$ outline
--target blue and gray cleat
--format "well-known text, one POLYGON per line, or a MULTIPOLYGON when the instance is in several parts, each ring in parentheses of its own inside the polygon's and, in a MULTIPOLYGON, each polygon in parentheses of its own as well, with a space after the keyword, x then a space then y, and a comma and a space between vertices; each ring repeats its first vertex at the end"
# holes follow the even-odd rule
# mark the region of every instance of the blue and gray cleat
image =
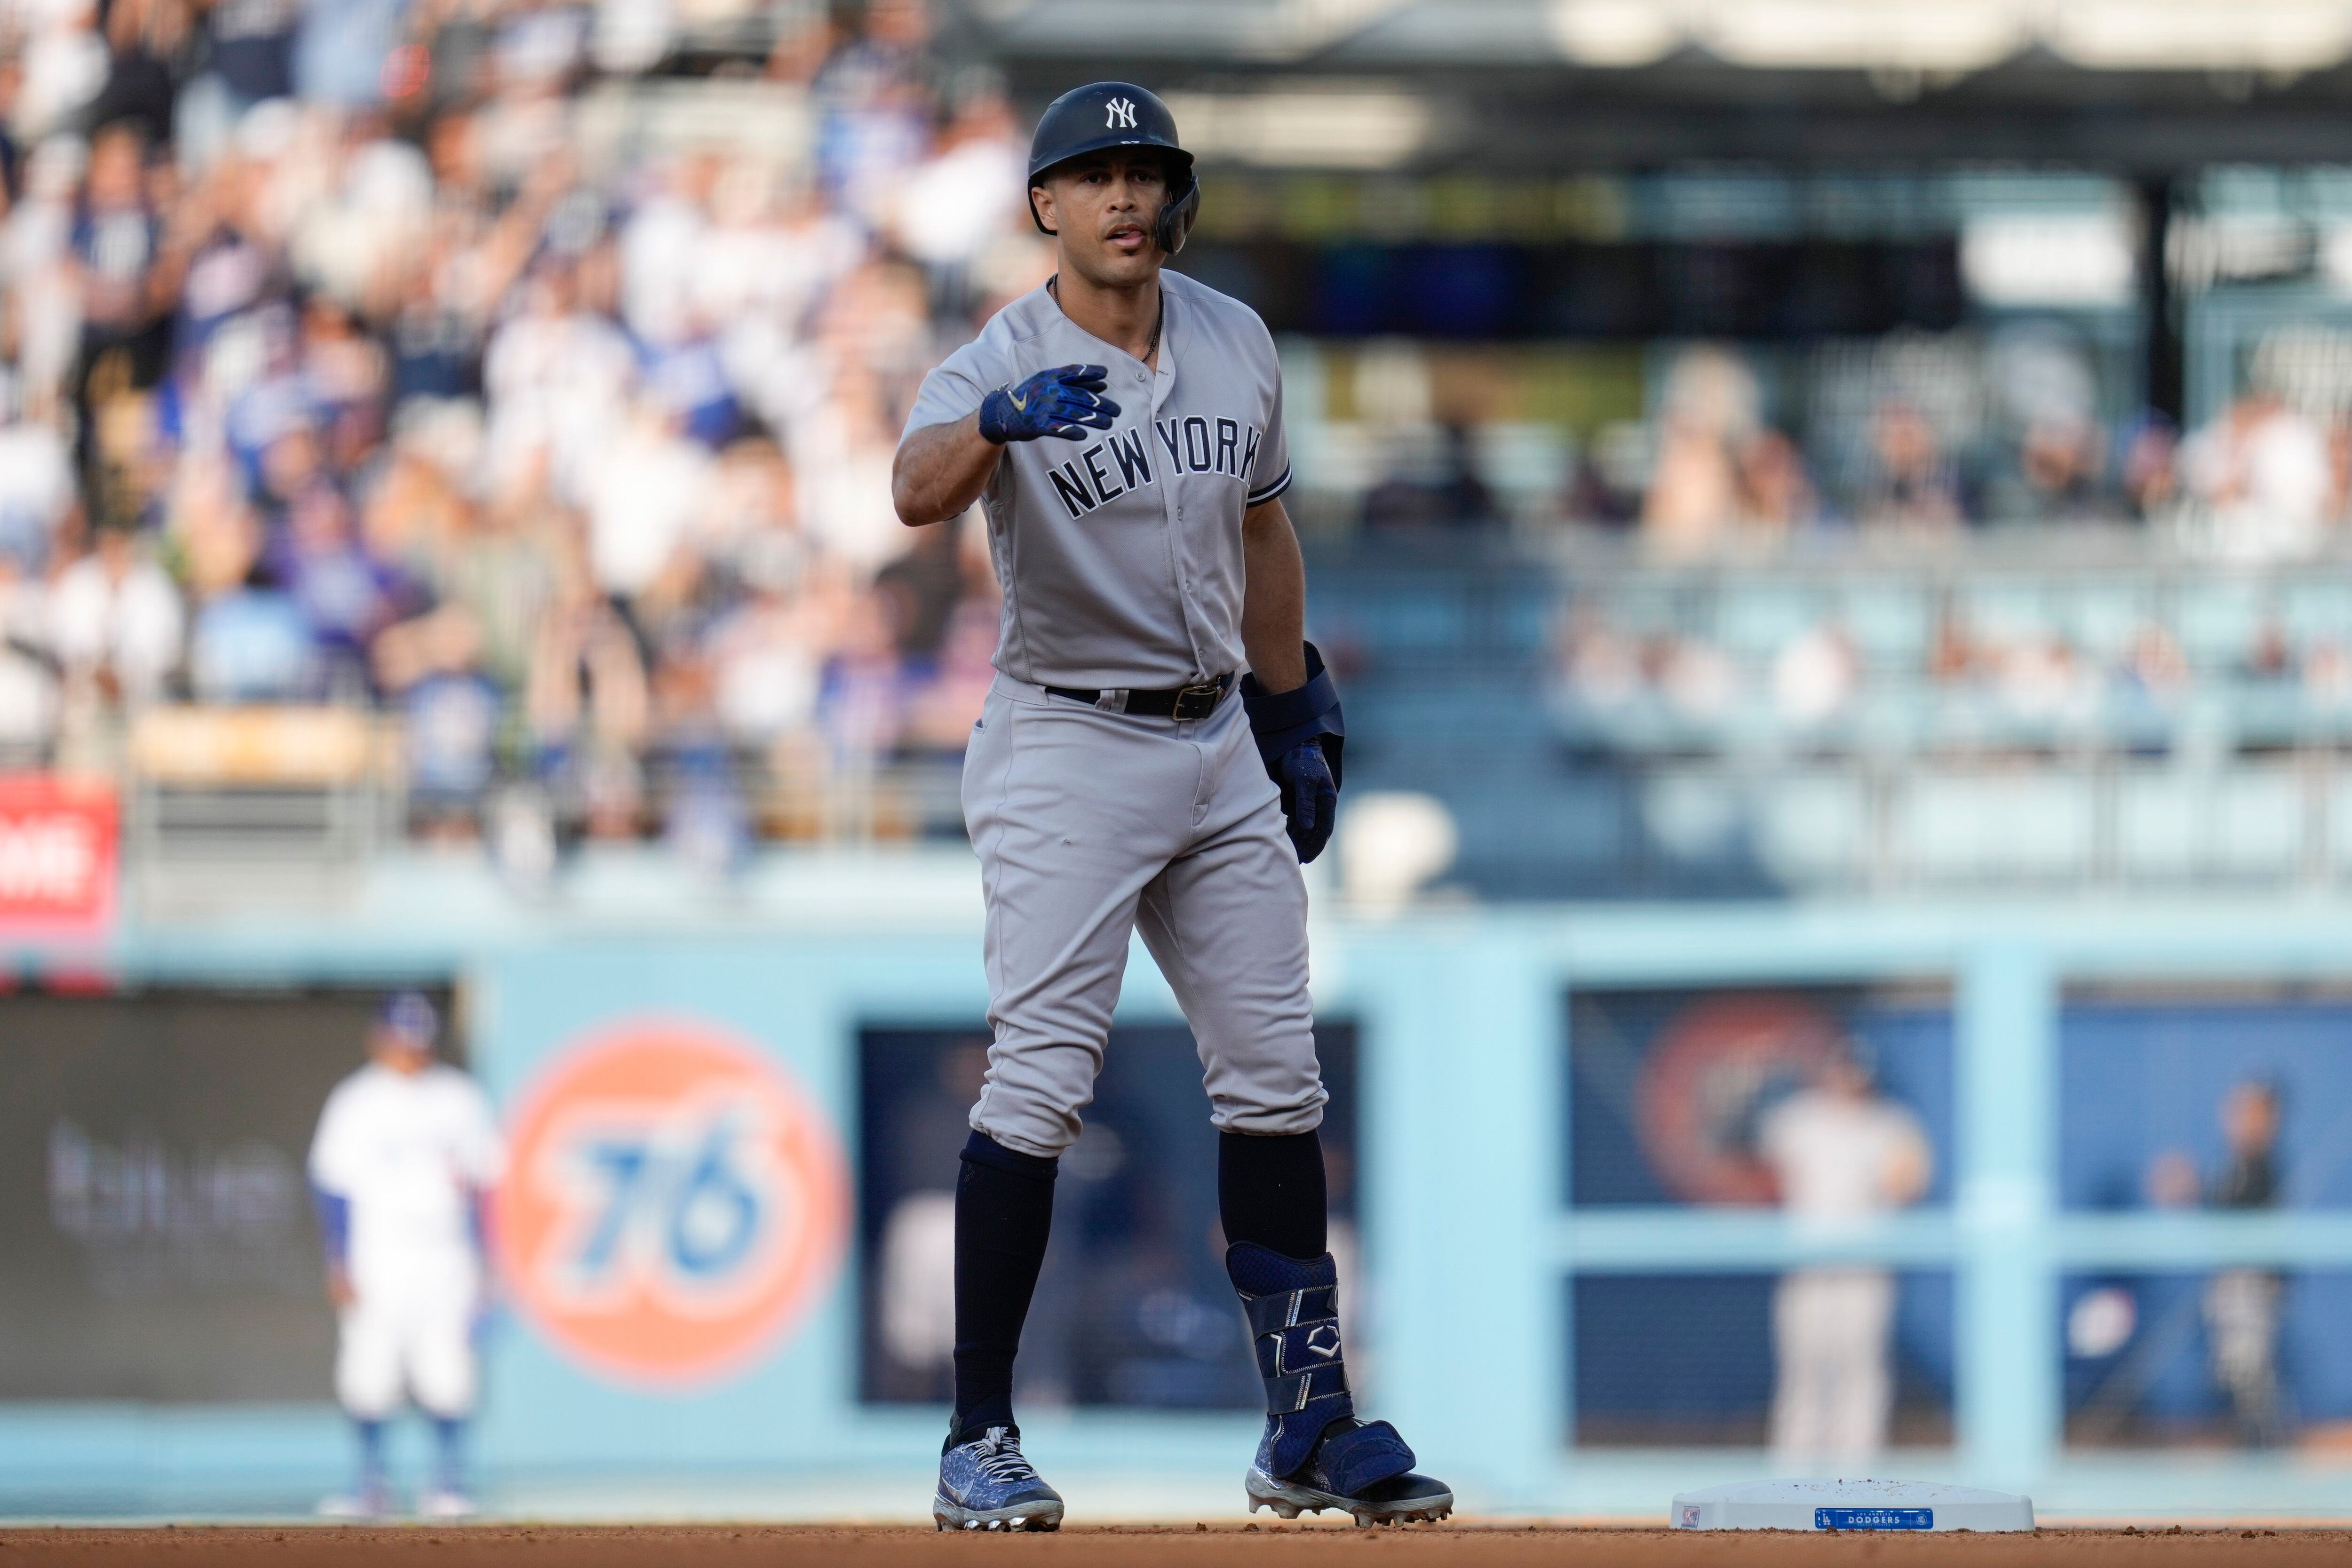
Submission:
POLYGON ((1414 1457, 1390 1423, 1367 1424, 1350 1418, 1326 1432, 1304 1467, 1281 1479, 1268 1470, 1276 1434, 1270 1428, 1244 1480, 1251 1513, 1268 1507, 1284 1520, 1328 1509, 1349 1514, 1359 1526, 1439 1521, 1450 1516, 1455 1500, 1445 1484, 1411 1470, 1414 1457))
POLYGON ((1267 1400, 1268 1423, 1244 1482, 1251 1511, 1270 1507, 1281 1518, 1329 1509, 1350 1514, 1359 1525, 1443 1520, 1453 1510, 1454 1496, 1443 1483, 1412 1471, 1416 1458, 1391 1425, 1358 1419, 1348 1385, 1336 1305, 1337 1268, 1330 1253, 1310 1259, 1289 1258, 1253 1242, 1230 1247, 1225 1261, 1248 1320, 1267 1400))
POLYGON ((990 1426, 982 1436, 947 1448, 942 1455, 933 1512, 937 1529, 1051 1531, 1058 1529, 1064 1515, 1064 1500, 1038 1474, 1020 1451, 1018 1426, 990 1426))

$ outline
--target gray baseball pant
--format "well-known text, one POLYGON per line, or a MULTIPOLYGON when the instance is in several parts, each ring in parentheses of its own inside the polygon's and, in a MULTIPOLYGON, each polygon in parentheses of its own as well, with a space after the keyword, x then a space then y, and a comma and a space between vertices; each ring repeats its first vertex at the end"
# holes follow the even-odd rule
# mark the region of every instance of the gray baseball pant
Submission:
POLYGON ((1327 1099, 1316 1054, 1307 984, 1307 893, 1282 812, 1236 695, 1202 721, 1131 716, 1092 708, 999 673, 968 748, 961 782, 965 821, 982 865, 986 908, 984 948, 993 1034, 986 1082, 970 1123, 1009 1148, 1037 1156, 1056 1156, 1076 1140, 1099 1068, 1134 931, 1139 930, 1194 1032, 1215 1127, 1242 1133, 1288 1134, 1318 1128, 1327 1099))

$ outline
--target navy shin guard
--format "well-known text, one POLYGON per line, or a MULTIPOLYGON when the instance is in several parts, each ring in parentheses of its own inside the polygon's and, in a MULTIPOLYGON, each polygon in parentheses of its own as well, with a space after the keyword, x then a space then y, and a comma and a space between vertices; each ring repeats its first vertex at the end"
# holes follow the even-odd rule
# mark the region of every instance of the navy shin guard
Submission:
POLYGON ((1247 1241, 1227 1248, 1226 1265, 1249 1321, 1259 1370, 1265 1387, 1270 1426, 1265 1446, 1269 1474, 1286 1479, 1307 1467, 1333 1423, 1342 1424, 1328 1447, 1349 1450, 1327 1455, 1350 1493, 1411 1468, 1414 1457, 1385 1422, 1364 1427, 1354 1422, 1336 1305, 1336 1263, 1328 1252, 1312 1259, 1297 1259, 1247 1241))

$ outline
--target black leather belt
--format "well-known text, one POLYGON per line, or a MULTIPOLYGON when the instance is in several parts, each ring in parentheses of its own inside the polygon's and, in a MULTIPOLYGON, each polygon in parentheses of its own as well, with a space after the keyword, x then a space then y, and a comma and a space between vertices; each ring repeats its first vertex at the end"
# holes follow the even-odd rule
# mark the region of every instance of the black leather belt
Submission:
POLYGON ((1087 689, 1045 686, 1047 693, 1113 712, 1133 715, 1172 718, 1181 721, 1196 721, 1212 715, 1233 685, 1234 678, 1230 672, 1209 682, 1175 689, 1087 689))

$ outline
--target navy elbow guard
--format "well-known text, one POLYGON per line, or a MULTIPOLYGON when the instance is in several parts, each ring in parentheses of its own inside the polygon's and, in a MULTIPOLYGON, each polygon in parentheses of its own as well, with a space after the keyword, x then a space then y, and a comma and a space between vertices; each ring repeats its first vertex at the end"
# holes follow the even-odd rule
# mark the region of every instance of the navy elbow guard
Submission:
POLYGON ((1304 742, 1318 740, 1336 790, 1341 784, 1344 720, 1336 687, 1315 644, 1307 641, 1303 646, 1308 680, 1297 689, 1276 694, 1267 692, 1252 673, 1243 675, 1239 688, 1255 742, 1271 775, 1280 784, 1279 759, 1304 742))

